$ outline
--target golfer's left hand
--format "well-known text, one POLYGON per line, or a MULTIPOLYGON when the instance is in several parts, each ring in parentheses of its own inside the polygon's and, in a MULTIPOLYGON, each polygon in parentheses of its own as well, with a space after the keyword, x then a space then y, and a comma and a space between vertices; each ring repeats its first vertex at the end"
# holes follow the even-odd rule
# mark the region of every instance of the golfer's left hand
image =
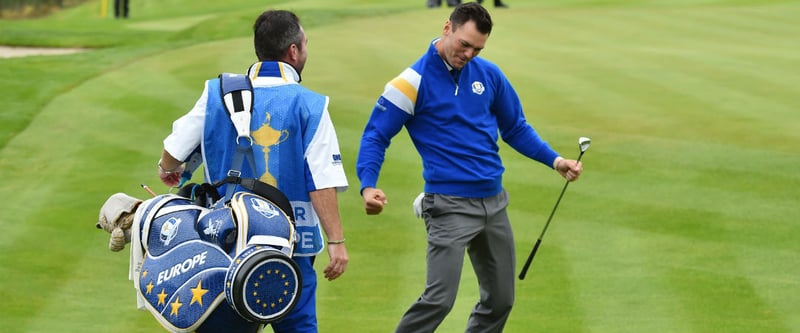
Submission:
POLYGON ((569 181, 574 181, 578 179, 581 174, 583 170, 582 163, 576 160, 562 159, 556 163, 556 169, 563 177, 569 181))
POLYGON ((324 270, 324 277, 330 281, 331 281, 341 276, 345 271, 349 260, 345 244, 341 243, 342 244, 328 244, 327 249, 329 256, 330 260, 328 265, 324 270))

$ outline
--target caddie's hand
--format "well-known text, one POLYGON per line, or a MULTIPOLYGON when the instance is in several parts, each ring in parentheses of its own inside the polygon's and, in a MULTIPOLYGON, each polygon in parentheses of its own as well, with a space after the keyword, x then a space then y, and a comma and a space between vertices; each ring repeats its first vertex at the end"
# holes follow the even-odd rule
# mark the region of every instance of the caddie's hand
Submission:
POLYGON ((345 271, 349 260, 344 242, 337 244, 328 244, 327 248, 330 260, 328 265, 324 270, 324 277, 330 281, 331 281, 341 276, 345 271))
POLYGON ((184 170, 184 166, 180 164, 176 169, 168 171, 163 169, 164 168, 159 168, 159 177, 162 183, 170 187, 176 187, 180 182, 181 178, 181 174, 184 170))
POLYGON ((555 163, 555 168, 563 177, 569 181, 574 181, 578 179, 581 174, 583 170, 582 163, 576 160, 571 160, 560 158, 558 158, 555 163))
POLYGON ((384 207, 388 202, 386 196, 382 190, 375 188, 369 187, 365 187, 362 192, 362 197, 364 202, 366 213, 369 215, 376 215, 381 213, 384 207))

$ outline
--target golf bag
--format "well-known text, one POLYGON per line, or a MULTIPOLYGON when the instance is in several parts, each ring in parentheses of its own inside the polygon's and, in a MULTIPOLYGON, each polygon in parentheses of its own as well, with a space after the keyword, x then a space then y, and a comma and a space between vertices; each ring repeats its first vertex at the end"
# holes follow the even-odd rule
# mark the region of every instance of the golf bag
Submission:
MULTIPOLYGON (((182 187, 182 195, 162 195, 146 201, 137 209, 133 224, 132 239, 140 239, 145 254, 143 260, 134 266, 134 282, 141 302, 165 328, 177 333, 198 332, 257 332, 261 326, 278 320, 290 312, 298 302, 302 287, 302 279, 297 265, 291 258, 296 240, 293 211, 288 198, 276 188, 252 178, 241 178, 241 166, 246 159, 254 171, 250 125, 253 95, 250 79, 245 75, 220 74, 221 97, 237 132, 238 145, 227 178, 213 184, 190 184, 182 187), (226 185, 224 198, 217 189, 226 185), (228 306, 219 306, 224 301, 228 306)), ((199 159, 190 156, 183 179, 188 179, 199 164, 199 159)))
POLYGON ((297 266, 291 258, 295 239, 293 218, 273 201, 254 193, 236 192, 226 206, 209 208, 197 205, 187 198, 171 194, 158 196, 142 203, 135 215, 132 236, 138 237, 143 254, 141 262, 135 265, 135 284, 139 298, 158 321, 171 332, 257 332, 261 326, 280 319, 296 305, 301 291, 302 279, 297 266))

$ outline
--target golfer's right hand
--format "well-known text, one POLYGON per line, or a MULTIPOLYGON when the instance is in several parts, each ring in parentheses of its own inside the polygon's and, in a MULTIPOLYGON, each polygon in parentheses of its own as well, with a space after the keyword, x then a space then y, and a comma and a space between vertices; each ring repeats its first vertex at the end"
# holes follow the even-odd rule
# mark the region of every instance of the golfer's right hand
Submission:
POLYGON ((381 213, 384 207, 387 203, 386 196, 382 190, 375 188, 369 187, 365 187, 362 192, 362 197, 364 202, 366 213, 369 215, 376 215, 381 213))

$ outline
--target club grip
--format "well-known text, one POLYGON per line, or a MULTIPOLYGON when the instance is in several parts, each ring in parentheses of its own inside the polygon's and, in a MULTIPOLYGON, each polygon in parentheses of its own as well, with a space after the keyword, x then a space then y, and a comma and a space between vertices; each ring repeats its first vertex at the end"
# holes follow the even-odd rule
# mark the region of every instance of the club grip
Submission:
POLYGON ((519 276, 519 279, 522 280, 524 279, 529 268, 536 253, 542 241, 540 237, 536 242, 530 254, 525 263, 519 276))

